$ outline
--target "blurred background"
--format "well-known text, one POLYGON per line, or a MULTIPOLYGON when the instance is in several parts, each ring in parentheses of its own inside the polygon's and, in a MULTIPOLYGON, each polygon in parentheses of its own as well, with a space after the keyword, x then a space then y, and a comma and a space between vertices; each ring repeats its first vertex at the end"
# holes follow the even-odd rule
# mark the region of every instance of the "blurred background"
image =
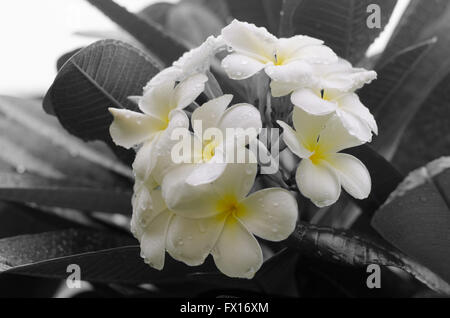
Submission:
MULTIPOLYGON (((3 43, 0 52, 0 94, 21 97, 32 97, 44 94, 52 82, 56 74, 56 62, 59 57, 70 50, 84 46, 94 42, 97 38, 83 36, 79 33, 110 31, 117 29, 114 23, 84 0, 16 0, 12 1, 0 1, 0 37, 3 43)), ((121 0, 116 1, 131 11, 137 11, 142 8, 157 1, 153 0, 121 0)), ((172 0, 164 2, 177 2, 172 0)))
MULTIPOLYGON (((99 38, 91 33, 114 32, 117 28, 114 23, 84 0, 15 0, 13 1, 1 1, 0 6, 0 37, 3 43, 0 53, 0 94, 25 98, 39 96, 45 93, 56 75, 55 63, 59 57, 70 50, 90 44, 99 38)), ((375 54, 381 52, 410 0, 400 0, 388 26, 373 46, 369 49, 368 54, 375 54)), ((131 11, 137 11, 159 0, 119 0, 116 1, 131 11)), ((177 2, 177 0, 167 0, 166 2, 177 2)))

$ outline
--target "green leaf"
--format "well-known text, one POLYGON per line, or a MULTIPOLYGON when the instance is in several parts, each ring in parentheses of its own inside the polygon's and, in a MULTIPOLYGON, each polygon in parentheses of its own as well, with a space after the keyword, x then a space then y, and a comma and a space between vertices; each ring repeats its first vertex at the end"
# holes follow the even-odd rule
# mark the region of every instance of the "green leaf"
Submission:
POLYGON ((409 4, 402 16, 385 49, 380 60, 382 61, 390 58, 395 54, 413 45, 437 35, 432 30, 437 21, 442 15, 446 14, 446 11, 450 4, 450 2, 446 0, 435 0, 431 1, 415 0, 410 0, 409 4))
POLYGON ((396 267, 405 271, 427 286, 431 289, 446 295, 450 295, 450 285, 432 271, 401 253, 387 246, 378 244, 349 231, 336 230, 332 228, 320 227, 305 223, 299 223, 296 229, 286 243, 290 247, 296 250, 305 256, 318 258, 325 261, 352 266, 362 267, 371 264, 396 267))
MULTIPOLYGON (((338 1, 330 0, 297 0, 299 3, 295 11, 291 17, 291 23, 294 34, 303 34, 315 37, 324 40, 326 45, 330 46, 339 56, 349 60, 353 63, 359 62, 363 57, 366 51, 370 45, 385 27, 395 6, 396 1, 390 0, 342 0, 338 1), (380 6, 381 10, 381 28, 368 29, 366 21, 370 14, 366 12, 367 8, 369 4, 375 4, 380 6)), ((291 4, 291 8, 295 5, 291 4)))
POLYGON ((96 7, 117 24, 130 34, 150 51, 155 54, 158 58, 166 64, 169 65, 176 60, 186 51, 186 47, 178 41, 171 35, 165 32, 163 26, 160 25, 152 20, 143 18, 130 12, 125 8, 117 4, 111 0, 86 0, 96 7))
POLYGON ((429 163, 425 166, 414 171, 405 179, 391 195, 386 203, 376 213, 372 221, 372 225, 385 239, 398 248, 434 271, 450 283, 450 270, 448 265, 450 261, 450 239, 448 234, 450 231, 450 158, 446 157, 429 163))
POLYGON ((137 106, 127 97, 142 94, 142 89, 145 85, 159 70, 158 65, 142 52, 122 42, 111 40, 103 40, 86 47, 67 61, 56 77, 54 82, 47 93, 44 100, 44 107, 47 112, 54 113, 64 128, 72 134, 81 138, 86 141, 93 140, 101 140, 112 146, 113 150, 121 156, 125 157, 128 162, 132 161, 134 153, 114 145, 109 134, 109 127, 112 121, 112 117, 107 110, 109 107, 124 108, 136 110, 137 106))
POLYGON ((114 190, 110 190, 88 184, 80 184, 67 179, 57 180, 20 174, 0 173, 0 199, 9 201, 34 203, 39 205, 84 210, 91 212, 97 211, 101 212, 116 213, 127 215, 131 215, 131 193, 114 190))

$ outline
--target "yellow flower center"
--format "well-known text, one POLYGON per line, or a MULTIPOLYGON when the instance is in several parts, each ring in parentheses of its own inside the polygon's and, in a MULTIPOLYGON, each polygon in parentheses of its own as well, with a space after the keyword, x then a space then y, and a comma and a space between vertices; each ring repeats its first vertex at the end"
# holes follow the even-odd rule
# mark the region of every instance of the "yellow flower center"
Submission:
POLYGON ((279 66, 284 64, 284 58, 280 55, 276 53, 274 55, 274 65, 279 66))
POLYGON ((317 151, 313 153, 309 158, 313 164, 317 165, 318 164, 319 164, 321 160, 325 159, 325 156, 319 152, 318 153, 317 151))
POLYGON ((203 148, 202 155, 202 159, 205 163, 206 162, 210 161, 215 154, 215 150, 216 148, 219 144, 217 141, 213 140, 209 141, 208 140, 203 148))
POLYGON ((328 91, 322 89, 320 92, 321 96, 322 99, 327 101, 331 101, 331 98, 328 92, 328 91))
POLYGON ((236 197, 233 195, 228 195, 218 201, 217 206, 217 211, 219 211, 219 217, 221 218, 231 216, 237 217, 242 216, 243 213, 245 213, 245 206, 237 201, 236 197))

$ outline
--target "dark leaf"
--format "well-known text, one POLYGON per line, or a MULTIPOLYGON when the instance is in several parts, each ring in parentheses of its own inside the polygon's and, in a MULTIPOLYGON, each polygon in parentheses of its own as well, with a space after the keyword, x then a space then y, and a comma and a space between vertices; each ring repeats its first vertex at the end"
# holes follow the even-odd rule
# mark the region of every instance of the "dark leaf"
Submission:
POLYGON ((372 221, 372 225, 385 239, 405 253, 416 259, 446 280, 450 282, 450 272, 448 264, 450 263, 450 211, 450 161, 448 157, 434 161, 411 173, 398 187, 391 195, 388 200, 375 215, 372 221))
POLYGON ((136 109, 136 105, 127 97, 142 94, 142 89, 145 85, 159 70, 158 66, 147 56, 140 51, 122 42, 111 40, 103 40, 95 43, 82 50, 70 59, 59 72, 54 82, 47 93, 44 100, 44 107, 47 112, 54 112, 56 116, 65 129, 86 141, 93 140, 101 140, 112 146, 116 153, 125 155, 129 162, 133 159, 134 153, 113 145, 109 132, 109 128, 112 118, 107 109, 110 107, 136 109))
POLYGON ((172 8, 167 14, 166 26, 171 33, 175 35, 178 39, 182 40, 189 44, 190 47, 194 47, 198 46, 204 42, 208 36, 212 35, 216 36, 220 34, 221 30, 225 25, 217 16, 206 7, 193 2, 182 2, 172 8))
POLYGON ((57 180, 20 174, 0 173, 0 199, 9 201, 33 203, 39 205, 84 210, 89 212, 100 211, 98 212, 117 213, 127 215, 131 215, 131 194, 126 192, 105 189, 87 184, 78 184, 68 179, 57 180))
POLYGON ((322 260, 358 267, 374 264, 397 267, 405 271, 430 288, 440 293, 450 295, 450 285, 443 280, 438 276, 425 267, 401 253, 389 247, 373 243, 371 240, 362 237, 348 231, 336 230, 332 228, 320 227, 305 223, 299 223, 296 229, 287 242, 288 246, 309 257, 316 257, 322 260))
MULTIPOLYGON (((97 230, 79 229, 68 229, 60 231, 56 231, 27 235, 23 235, 1 239, 0 242, 0 268, 6 270, 34 263, 38 263, 52 259, 58 259, 63 257, 113 248, 135 244, 135 240, 126 236, 112 235, 106 232, 102 232, 97 230)), ((52 271, 47 274, 52 275, 52 271)))
POLYGON ((448 53, 448 48, 450 44, 450 25, 448 22, 450 15, 450 6, 448 6, 445 13, 437 20, 430 24, 424 32, 430 36, 435 35, 438 40, 428 51, 426 55, 415 63, 414 67, 403 80, 401 85, 396 88, 382 103, 386 106, 377 118, 380 133, 373 143, 373 148, 390 160, 394 155, 396 150, 407 127, 422 106, 427 107, 424 103, 428 97, 447 74, 450 69, 450 57, 448 53))
POLYGON ((294 34, 303 34, 315 37, 324 40, 326 45, 330 46, 339 56, 349 60, 353 63, 359 62, 363 57, 367 49, 384 28, 388 22, 397 1, 389 0, 342 0, 338 1, 330 0, 304 0, 299 3, 295 12, 292 17, 292 23, 294 34), (369 28, 366 22, 371 12, 367 13, 367 9, 370 4, 379 5, 381 10, 381 28, 369 28))
POLYGON ((58 58, 56 66, 57 67, 57 71, 59 71, 68 60, 74 55, 79 52, 82 48, 78 48, 66 53, 59 58, 58 58))
POLYGON ((380 60, 381 62, 392 57, 395 54, 405 49, 429 38, 437 35, 430 31, 430 25, 433 25, 445 12, 450 3, 448 0, 431 0, 427 1, 419 0, 410 0, 409 4, 402 16, 385 49, 380 60))
POLYGON ((10 97, 0 96, 0 142, 2 150, 0 154, 0 162, 5 162, 0 167, 2 171, 8 171, 29 172, 43 177, 54 178, 68 178, 80 180, 87 180, 94 183, 129 187, 128 179, 132 176, 130 168, 120 163, 105 145, 99 142, 88 144, 71 135, 63 129, 57 119, 45 113, 42 109, 41 102, 10 97), (116 175, 127 177, 127 179, 121 178, 116 175))
POLYGON ((178 58, 186 51, 186 47, 169 34, 164 31, 164 27, 153 21, 139 16, 130 12, 125 8, 117 4, 111 0, 86 0, 96 7, 112 20, 129 33, 142 44, 151 52, 155 54, 160 60, 169 65, 178 58))
POLYGON ((239 20, 249 22, 261 27, 265 27, 273 34, 277 35, 278 33, 280 18, 280 14, 282 6, 282 0, 247 0, 243 1, 237 0, 226 0, 231 16, 239 20))
POLYGON ((435 38, 405 49, 393 56, 377 65, 375 69, 377 73, 377 79, 372 83, 363 87, 359 90, 358 94, 363 104, 370 108, 371 112, 377 117, 383 116, 383 111, 391 111, 388 109, 384 109, 391 106, 387 102, 401 85, 408 79, 408 76, 415 66, 427 53, 432 45, 437 42, 435 38))
POLYGON ((436 158, 449 154, 450 144, 450 72, 432 92, 423 104, 423 105, 406 130, 393 161, 395 165, 404 171, 410 171, 419 167, 436 158))
POLYGON ((157 23, 160 25, 165 26, 166 24, 167 15, 170 10, 174 5, 171 3, 163 2, 160 2, 149 5, 137 13, 138 16, 146 20, 147 21, 152 21, 157 23))
POLYGON ((0 201, 0 239, 8 237, 26 234, 33 234, 50 231, 67 229, 81 226, 81 225, 62 217, 33 208, 13 203, 11 203, 0 201))

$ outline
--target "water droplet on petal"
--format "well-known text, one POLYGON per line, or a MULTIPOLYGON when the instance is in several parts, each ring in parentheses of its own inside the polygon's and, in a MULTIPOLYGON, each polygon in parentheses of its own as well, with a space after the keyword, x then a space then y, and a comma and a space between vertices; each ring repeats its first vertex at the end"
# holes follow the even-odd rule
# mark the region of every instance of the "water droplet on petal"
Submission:
POLYGON ((16 166, 16 169, 17 173, 22 174, 26 172, 26 170, 25 166, 21 165, 17 165, 19 166, 16 166))

